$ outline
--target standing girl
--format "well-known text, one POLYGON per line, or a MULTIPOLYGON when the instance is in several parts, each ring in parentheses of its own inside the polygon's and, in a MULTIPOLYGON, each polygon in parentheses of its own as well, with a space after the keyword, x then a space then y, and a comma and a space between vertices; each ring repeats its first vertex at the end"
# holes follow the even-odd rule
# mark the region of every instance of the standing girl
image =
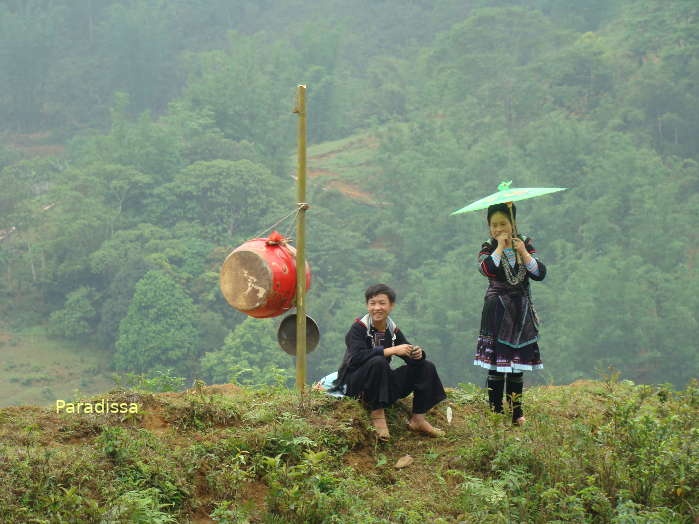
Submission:
MULTIPOLYGON (((543 369, 538 346, 538 318, 533 306, 530 293, 530 279, 540 281, 546 277, 546 267, 536 256, 536 252, 529 238, 523 235, 513 238, 513 225, 507 204, 495 204, 488 207, 487 218, 491 238, 482 245, 479 255, 479 271, 490 280, 486 292, 474 364, 488 369, 487 385, 491 410, 503 413, 503 396, 506 387, 512 411, 513 422, 522 425, 525 421, 521 404, 523 384, 523 370, 543 369)), ((513 217, 516 221, 516 207, 511 203, 513 217)))

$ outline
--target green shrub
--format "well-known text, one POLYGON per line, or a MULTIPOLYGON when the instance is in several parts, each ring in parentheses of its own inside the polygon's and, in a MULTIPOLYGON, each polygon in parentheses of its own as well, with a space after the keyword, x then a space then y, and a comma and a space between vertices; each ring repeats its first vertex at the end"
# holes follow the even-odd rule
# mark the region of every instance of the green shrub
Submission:
POLYGON ((148 488, 148 489, 128 491, 120 495, 118 499, 112 503, 100 522, 106 524, 127 522, 135 524, 162 524, 175 522, 174 517, 161 510, 169 505, 160 503, 158 490, 154 488, 148 488))
POLYGON ((266 501, 271 512, 276 515, 285 519, 289 523, 315 523, 328 522, 330 516, 340 513, 347 509, 346 500, 338 489, 340 485, 339 479, 332 473, 324 470, 323 466, 328 460, 328 454, 324 451, 315 453, 310 451, 305 453, 302 461, 294 466, 288 466, 280 461, 280 456, 270 460, 270 467, 265 478, 269 486, 269 490, 266 501))
POLYGON ((105 427, 103 431, 97 440, 97 442, 105 456, 109 458, 114 463, 118 465, 125 463, 131 456, 131 450, 129 446, 130 440, 125 429, 118 427, 105 427))
POLYGON ((216 522, 220 524, 250 524, 249 511, 243 506, 227 500, 223 500, 223 501, 216 503, 215 509, 209 516, 216 522))
POLYGON ((113 374, 113 379, 117 385, 132 390, 156 393, 161 392, 174 392, 183 390, 186 378, 176 376, 172 374, 172 369, 168 369, 164 371, 156 371, 152 374, 143 374, 127 373, 123 375, 113 374))
POLYGON ((496 455, 497 451, 498 442, 487 438, 477 437, 468 444, 461 447, 456 450, 456 454, 459 466, 466 470, 486 472, 490 470, 490 465, 492 458, 496 455))

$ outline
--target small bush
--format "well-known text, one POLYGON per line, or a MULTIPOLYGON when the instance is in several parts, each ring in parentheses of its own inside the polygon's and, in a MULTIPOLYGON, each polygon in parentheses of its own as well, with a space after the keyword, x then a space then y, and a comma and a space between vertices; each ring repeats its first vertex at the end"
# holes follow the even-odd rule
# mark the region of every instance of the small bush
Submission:
POLYGON ((127 522, 135 524, 163 524, 175 522, 174 517, 162 511, 168 505, 160 503, 158 490, 154 488, 149 489, 129 491, 122 494, 109 508, 103 517, 101 522, 106 523, 118 523, 127 522))

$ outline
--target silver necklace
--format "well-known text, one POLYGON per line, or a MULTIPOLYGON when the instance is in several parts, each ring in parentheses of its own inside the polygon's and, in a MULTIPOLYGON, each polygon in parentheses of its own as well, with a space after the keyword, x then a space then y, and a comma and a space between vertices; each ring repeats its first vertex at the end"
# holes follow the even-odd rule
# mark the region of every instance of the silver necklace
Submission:
MULTIPOLYGON (((524 264, 520 264, 517 273, 513 274, 509 261, 506 256, 504 262, 503 267, 506 279, 509 284, 513 286, 517 286, 524 281, 526 270, 524 264)), ((526 290, 526 294, 531 310, 534 321, 537 328, 540 324, 540 320, 531 298, 530 289, 527 286, 526 290)))
POLYGON ((526 275, 526 269, 523 264, 520 263, 517 273, 513 274, 509 261, 505 255, 503 267, 506 279, 509 284, 513 286, 516 286, 523 282, 526 275))

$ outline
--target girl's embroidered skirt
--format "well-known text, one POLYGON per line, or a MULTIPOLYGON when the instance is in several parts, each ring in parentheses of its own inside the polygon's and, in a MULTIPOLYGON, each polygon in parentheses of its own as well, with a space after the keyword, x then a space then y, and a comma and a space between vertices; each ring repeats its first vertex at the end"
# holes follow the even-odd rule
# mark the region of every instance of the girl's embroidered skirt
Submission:
POLYGON ((486 296, 482 315, 479 335, 474 360, 474 365, 501 372, 510 373, 543 368, 538 345, 538 330, 527 296, 519 294, 502 294, 504 295, 486 296))

